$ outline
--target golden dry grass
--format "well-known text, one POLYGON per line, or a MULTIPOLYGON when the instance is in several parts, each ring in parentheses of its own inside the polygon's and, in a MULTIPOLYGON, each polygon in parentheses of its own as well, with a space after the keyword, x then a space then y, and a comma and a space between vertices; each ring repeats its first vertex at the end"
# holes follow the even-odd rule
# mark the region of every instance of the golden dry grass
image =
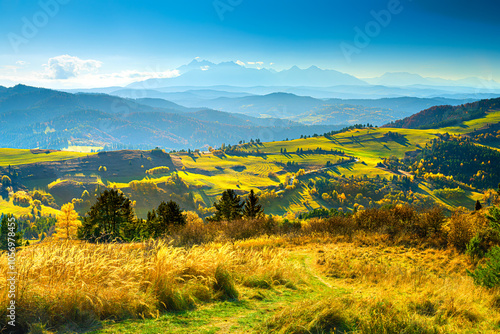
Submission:
POLYGON ((455 333, 466 332, 493 333, 499 330, 500 323, 500 312, 496 305, 500 295, 500 291, 485 289, 474 285, 473 281, 466 273, 465 269, 473 267, 468 258, 454 250, 438 250, 430 249, 422 250, 393 246, 370 246, 360 247, 353 243, 340 243, 335 245, 323 246, 317 258, 317 265, 336 287, 353 291, 349 298, 350 306, 342 314, 344 321, 355 327, 357 332, 364 333, 390 332, 423 333, 455 333))
MULTIPOLYGON (((286 284, 292 285, 298 281, 297 271, 287 259, 283 250, 266 248, 254 249, 237 243, 213 244, 186 249, 173 247, 163 242, 153 242, 129 244, 93 244, 73 242, 51 242, 28 247, 19 251, 17 255, 18 287, 19 292, 16 303, 18 322, 27 329, 29 323, 43 323, 53 327, 71 324, 76 328, 88 327, 102 319, 146 318, 158 316, 160 311, 174 311, 190 309, 200 303, 237 297, 233 281, 245 285, 261 284, 265 285, 286 284)), ((7 263, 6 256, 1 256, 0 291, 7 291, 6 283, 7 263)), ((8 302, 6 293, 1 293, 2 305, 6 306, 8 302)))
MULTIPOLYGON (((29 325, 46 324, 48 329, 77 331, 98 326, 104 320, 115 320, 148 318, 159 319, 167 312, 192 310, 201 306, 206 309, 228 300, 244 302, 269 294, 282 295, 271 302, 274 306, 251 326, 255 333, 494 333, 500 329, 500 291, 475 286, 465 269, 473 269, 475 264, 451 244, 434 248, 434 244, 402 232, 391 237, 383 230, 346 229, 356 222, 347 218, 328 220, 313 219, 288 229, 280 225, 266 235, 264 229, 267 221, 254 221, 206 224, 192 217, 182 233, 172 236, 171 243, 161 241, 121 244, 95 244, 79 242, 47 242, 20 249, 17 255, 19 278, 16 306, 19 324, 28 331, 29 325), (192 247, 174 247, 174 245, 189 245, 199 233, 208 235, 206 240, 194 240, 202 244, 192 247)), ((7 304, 6 285, 7 259, 4 255, 0 259, 0 295, 2 306, 7 304)), ((468 213, 461 227, 482 222, 482 215, 468 213)), ((189 331, 196 332, 194 324, 187 324, 189 331)), ((450 230, 449 223, 444 228, 450 230)))

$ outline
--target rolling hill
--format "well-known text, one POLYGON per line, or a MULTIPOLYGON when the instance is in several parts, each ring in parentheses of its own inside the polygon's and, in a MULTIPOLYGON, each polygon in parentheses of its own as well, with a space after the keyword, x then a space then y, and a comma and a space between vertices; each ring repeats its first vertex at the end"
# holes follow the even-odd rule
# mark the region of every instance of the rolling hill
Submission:
MULTIPOLYGON (((243 196, 253 189, 259 194, 268 214, 298 214, 321 208, 335 208, 350 211, 359 206, 376 207, 392 204, 411 203, 416 206, 427 207, 437 204, 448 210, 461 206, 472 207, 477 199, 483 201, 489 188, 495 188, 499 177, 490 163, 500 160, 500 154, 497 149, 500 119, 500 107, 497 100, 484 100, 470 106, 455 108, 454 114, 469 112, 473 108, 487 110, 453 126, 429 129, 357 127, 294 140, 256 141, 239 144, 235 141, 217 150, 168 153, 161 150, 143 151, 124 151, 72 156, 64 152, 40 152, 18 151, 24 162, 15 161, 16 150, 0 151, 0 174, 10 175, 16 190, 32 191, 36 188, 51 194, 59 206, 79 196, 85 189, 95 193, 101 187, 116 187, 137 203, 136 212, 141 217, 163 200, 175 200, 186 210, 194 210, 201 216, 210 215, 212 204, 225 189, 234 189, 243 196), (463 168, 436 164, 449 159, 454 161, 464 154, 470 154, 472 162, 463 168), (147 174, 148 170, 161 166, 168 167, 168 171, 155 175, 147 174), (468 144, 468 153, 449 148, 462 146, 461 142, 468 144), (423 161, 426 165, 426 174, 414 167, 423 161), (476 175, 481 170, 489 175, 486 179, 476 175), (434 154, 442 160, 424 160, 434 154), (481 145, 481 150, 474 150, 474 145, 481 145), (439 176, 444 170, 451 175, 439 176), (485 136, 485 130, 494 136, 485 136), (431 148, 439 151, 430 152, 431 148)), ((144 129, 154 129, 155 136, 159 136, 163 126, 183 117, 179 114, 165 114, 152 112, 144 129)), ((111 133, 118 137, 131 130, 127 125, 121 125, 111 133)), ((219 133, 244 128, 236 125, 219 127, 219 133)), ((133 125, 144 115, 133 112, 128 119, 133 125)), ((193 139, 206 137, 207 133, 193 133, 193 139)), ((95 119, 99 114, 91 113, 87 117, 95 119)), ((11 202, 3 208, 13 208, 11 202)), ((83 203, 78 210, 85 210, 83 203)), ((236 117, 233 122, 242 122, 236 117)), ((186 130, 179 126, 180 133, 186 130)), ((136 132, 146 131, 134 128, 136 132)))

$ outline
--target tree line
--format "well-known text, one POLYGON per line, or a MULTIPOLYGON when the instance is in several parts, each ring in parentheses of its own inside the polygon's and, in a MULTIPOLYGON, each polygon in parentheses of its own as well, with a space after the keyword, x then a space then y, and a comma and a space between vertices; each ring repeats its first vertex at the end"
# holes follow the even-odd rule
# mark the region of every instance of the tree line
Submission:
MULTIPOLYGON (((183 211, 177 203, 171 200, 167 202, 161 202, 157 208, 147 213, 147 220, 135 218, 132 202, 120 191, 116 189, 106 190, 97 198, 96 202, 82 220, 81 224, 78 228, 76 234, 79 239, 95 242, 128 241, 164 237, 187 224, 183 211)), ((231 189, 223 191, 221 199, 214 203, 215 214, 206 220, 211 221, 233 221, 245 219, 250 220, 264 217, 264 211, 257 196, 252 189, 244 201, 231 189)))

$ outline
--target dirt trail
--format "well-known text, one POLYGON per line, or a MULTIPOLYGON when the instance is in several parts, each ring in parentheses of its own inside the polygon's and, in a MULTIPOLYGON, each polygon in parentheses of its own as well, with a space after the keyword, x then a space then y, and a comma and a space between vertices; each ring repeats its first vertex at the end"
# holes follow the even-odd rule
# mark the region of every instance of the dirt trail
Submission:
POLYGON ((317 267, 314 262, 314 258, 311 257, 311 253, 307 253, 301 252, 296 254, 298 255, 296 256, 302 257, 302 265, 304 269, 310 276, 314 278, 327 288, 332 289, 334 288, 331 284, 324 279, 317 270, 316 267, 317 267))

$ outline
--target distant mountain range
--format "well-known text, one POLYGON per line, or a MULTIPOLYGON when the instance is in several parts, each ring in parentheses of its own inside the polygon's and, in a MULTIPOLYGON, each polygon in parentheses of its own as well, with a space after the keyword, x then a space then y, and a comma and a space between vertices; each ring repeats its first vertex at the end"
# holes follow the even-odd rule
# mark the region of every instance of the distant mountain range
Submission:
POLYGON ((322 125, 308 126, 289 120, 270 118, 262 119, 240 114, 235 114, 203 108, 187 108, 168 101, 156 99, 140 99, 134 100, 103 94, 75 94, 20 85, 10 88, 0 87, 0 147, 21 148, 40 148, 61 149, 69 146, 106 146, 110 149, 127 148, 151 149, 157 146, 169 149, 200 148, 210 145, 219 146, 223 143, 236 143, 240 141, 258 138, 269 141, 326 132, 343 127, 322 125))
MULTIPOLYGON (((169 149, 196 148, 247 141, 252 138, 259 138, 263 141, 270 141, 297 138, 301 135, 319 134, 351 125, 368 123, 380 126, 412 115, 426 109, 440 105, 457 106, 478 100, 473 98, 453 99, 441 97, 426 98, 402 97, 375 99, 354 99, 318 98, 293 94, 289 92, 269 92, 270 87, 249 87, 245 91, 240 88, 222 85, 209 88, 184 87, 189 89, 185 91, 177 91, 178 87, 164 87, 157 90, 135 90, 131 88, 109 88, 107 94, 92 90, 82 93, 72 93, 18 85, 10 88, 0 87, 0 146, 16 148, 43 148, 60 149, 69 146, 105 146, 109 149, 136 148, 148 149, 158 146, 169 149)), ((210 68, 213 64, 206 62, 195 62, 179 70, 187 74, 197 70, 193 68, 201 64, 210 68)), ((216 68, 228 66, 246 69, 236 64, 218 64, 216 68)), ((299 91, 309 92, 307 87, 294 87, 299 91)), ((365 86, 361 87, 374 90, 376 86, 365 86)))
POLYGON ((280 71, 264 68, 249 68, 234 62, 225 62, 216 64, 206 60, 195 60, 190 63, 177 68, 179 76, 171 78, 158 78, 132 83, 126 88, 139 89, 153 89, 177 86, 211 86, 224 85, 245 87, 262 86, 321 87, 350 86, 371 86, 369 85, 396 87, 412 86, 443 87, 466 87, 478 89, 484 91, 500 89, 500 83, 493 80, 482 79, 475 77, 453 80, 439 78, 423 77, 417 74, 405 72, 392 72, 386 73, 379 77, 362 79, 339 71, 322 69, 312 66, 306 69, 301 69, 296 66, 280 71))
POLYGON ((289 69, 278 71, 266 68, 250 68, 239 62, 225 62, 217 64, 206 60, 195 59, 190 63, 176 68, 178 76, 170 78, 157 78, 136 82, 124 87, 113 87, 63 90, 72 93, 103 93, 128 98, 161 98, 188 107, 208 106, 205 101, 218 98, 240 98, 252 95, 266 95, 278 92, 290 93, 301 96, 308 96, 319 99, 372 99, 406 97, 431 98, 470 99, 476 100, 500 97, 500 83, 475 77, 456 80, 426 77, 406 72, 386 73, 379 77, 361 79, 348 74, 333 70, 321 69, 315 66, 304 69, 294 66, 289 69))
POLYGON ((321 86, 344 85, 367 85, 367 83, 353 76, 333 70, 324 70, 314 66, 305 69, 301 69, 296 66, 279 72, 263 68, 263 69, 248 68, 233 62, 225 62, 217 64, 204 60, 203 61, 193 60, 190 64, 179 67, 178 69, 180 76, 172 78, 152 79, 131 84, 126 87, 138 89, 145 88, 152 89, 161 87, 194 85, 201 86, 227 85, 236 86, 280 86, 284 85, 295 86, 321 86))

